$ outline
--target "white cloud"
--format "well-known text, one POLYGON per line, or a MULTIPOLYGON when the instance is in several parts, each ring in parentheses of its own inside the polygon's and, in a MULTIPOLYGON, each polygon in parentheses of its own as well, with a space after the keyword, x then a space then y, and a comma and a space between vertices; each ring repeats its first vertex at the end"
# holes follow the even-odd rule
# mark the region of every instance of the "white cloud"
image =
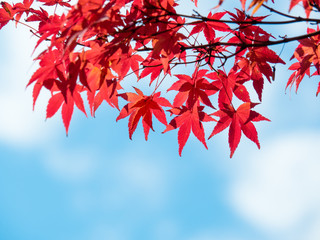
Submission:
POLYGON ((308 233, 304 236, 301 237, 301 239, 312 240, 319 240, 320 238, 320 227, 319 229, 320 223, 320 219, 318 216, 318 219, 314 221, 312 225, 310 227, 308 233))
MULTIPOLYGON (((230 193, 230 201, 236 211, 252 224, 255 225, 267 233, 279 235, 308 235, 311 230, 309 226, 314 225, 320 218, 320 192, 318 191, 320 184, 320 163, 318 149, 320 145, 320 133, 306 132, 292 132, 294 133, 278 138, 274 137, 271 143, 265 143, 263 148, 258 154, 243 156, 243 160, 241 160, 241 167, 234 178, 230 193)), ((310 240, 316 239, 311 237, 310 240)))
POLYGON ((4 141, 5 143, 13 145, 20 148, 25 148, 34 145, 41 144, 44 140, 49 139, 54 137, 54 129, 56 126, 57 121, 53 120, 53 122, 45 121, 45 107, 44 102, 39 103, 40 108, 34 112, 32 110, 32 98, 21 89, 6 88, 7 93, 0 93, 1 110, 0 127, 0 140, 4 141))
POLYGON ((45 123, 45 116, 46 102, 48 99, 48 93, 41 93, 37 103, 35 112, 32 111, 32 86, 26 90, 25 88, 28 81, 34 70, 32 53, 36 39, 34 38, 30 39, 31 33, 20 25, 17 29, 12 24, 7 26, 0 32, 1 40, 1 61, 0 68, 1 76, 0 103, 1 110, 0 127, 0 140, 8 144, 21 148, 29 147, 31 145, 36 145, 40 144, 46 139, 50 139, 53 135, 57 121, 52 121, 49 123, 45 123))

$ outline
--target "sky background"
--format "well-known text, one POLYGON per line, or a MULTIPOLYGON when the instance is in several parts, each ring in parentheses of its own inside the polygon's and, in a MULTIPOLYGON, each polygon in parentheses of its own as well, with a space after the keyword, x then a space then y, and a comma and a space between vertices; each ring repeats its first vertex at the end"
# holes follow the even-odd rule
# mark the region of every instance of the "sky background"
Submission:
MULTIPOLYGON (((116 123, 117 111, 104 103, 97 112, 96 118, 87 118, 79 111, 75 110, 67 138, 59 113, 51 119, 45 120, 45 110, 49 95, 43 91, 36 105, 36 110, 32 111, 32 88, 25 87, 36 66, 31 56, 36 39, 24 27, 11 24, 0 30, 0 109, 0 239, 9 240, 74 240, 216 240, 276 240, 280 239, 301 240, 320 240, 320 158, 318 153, 320 144, 320 100, 315 95, 318 78, 304 79, 297 94, 284 89, 290 73, 287 66, 277 65, 276 81, 271 84, 265 83, 263 100, 256 110, 273 121, 257 123, 261 149, 245 138, 242 139, 234 157, 230 159, 226 133, 221 133, 207 142, 209 150, 205 149, 192 135, 182 153, 182 158, 178 154, 177 131, 160 134, 165 129, 160 125, 156 125, 156 132, 151 132, 146 143, 140 124, 133 136, 133 141, 128 140, 127 119, 116 123)), ((306 25, 300 24, 294 27, 278 28, 274 35, 293 35, 305 31, 306 25)), ((290 58, 295 45, 287 44, 280 56, 286 61, 290 58)), ((204 12, 210 10, 210 1, 199 0, 199 8, 204 12)), ((288 10, 288 1, 275 5, 284 11, 288 10)), ((226 0, 222 8, 229 8, 228 2, 235 2, 226 0)), ((187 9, 193 5, 185 4, 183 9, 187 9)), ((185 69, 185 74, 191 74, 190 70, 185 69)), ((208 125, 208 134, 213 129, 208 125)))

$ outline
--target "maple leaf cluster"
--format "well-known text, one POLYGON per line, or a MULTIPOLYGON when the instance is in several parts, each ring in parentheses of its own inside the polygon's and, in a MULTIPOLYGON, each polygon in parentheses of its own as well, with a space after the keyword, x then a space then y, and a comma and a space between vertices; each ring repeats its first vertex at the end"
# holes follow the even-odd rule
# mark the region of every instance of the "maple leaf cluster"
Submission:
MULTIPOLYGON (((208 139, 227 129, 229 146, 232 158, 243 134, 260 148, 258 136, 254 123, 268 119, 252 109, 262 100, 264 82, 274 80, 275 64, 286 64, 270 46, 291 41, 300 41, 291 58, 297 61, 288 68, 293 71, 286 86, 291 86, 295 84, 297 89, 304 76, 320 75, 319 28, 308 28, 306 35, 294 37, 277 39, 261 27, 268 23, 265 16, 253 16, 262 6, 275 13, 289 18, 292 22, 304 20, 318 23, 320 20, 309 18, 311 11, 320 10, 320 0, 290 0, 289 11, 301 3, 306 13, 306 18, 296 17, 280 12, 265 5, 268 0, 239 1, 243 9, 219 12, 218 8, 224 1, 220 0, 218 5, 212 6, 212 10, 206 17, 197 13, 188 15, 177 12, 180 1, 170 0, 80 0, 72 6, 68 0, 38 0, 36 8, 33 0, 25 0, 21 3, 11 4, 1 1, 0 16, 0 29, 7 25, 10 21, 30 27, 32 32, 37 38, 35 48, 46 45, 45 49, 34 59, 39 62, 39 67, 32 76, 27 85, 33 85, 33 108, 42 89, 51 91, 51 97, 48 101, 46 117, 51 118, 61 109, 62 118, 67 134, 75 106, 87 116, 86 104, 92 117, 104 101, 120 111, 117 121, 128 117, 129 138, 131 139, 141 119, 146 141, 155 119, 164 125, 164 133, 178 128, 178 142, 180 156, 191 132, 207 148, 204 123, 212 127, 208 139), (148 80, 151 94, 146 94, 139 88, 133 87, 135 92, 124 88, 126 79, 148 80), (175 79, 174 83, 166 90, 175 94, 173 100, 169 101, 166 92, 158 90, 169 79, 175 79), (181 64, 193 69, 192 76, 173 72, 181 64), (64 10, 60 15, 56 11, 50 15, 46 9, 58 7, 64 10), (227 71, 224 64, 228 61, 232 63, 232 67, 227 71), (123 107, 119 107, 119 98, 127 102, 123 107), (258 97, 259 102, 251 101, 253 93, 258 97), (254 92, 248 92, 248 86, 253 86, 254 92), (316 69, 312 74, 309 69, 316 69), (170 115, 171 121, 166 120, 170 115), (86 97, 87 104, 83 103, 86 97)), ((199 1, 194 0, 195 8, 199 1)), ((320 91, 319 85, 317 96, 320 91)))

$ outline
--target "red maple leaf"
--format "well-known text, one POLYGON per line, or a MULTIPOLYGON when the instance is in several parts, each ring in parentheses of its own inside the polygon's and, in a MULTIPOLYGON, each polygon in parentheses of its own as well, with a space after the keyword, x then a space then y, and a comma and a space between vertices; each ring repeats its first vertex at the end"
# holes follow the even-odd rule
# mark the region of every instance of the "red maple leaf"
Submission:
POLYGON ((256 47, 254 48, 249 48, 249 50, 245 57, 240 56, 236 58, 235 68, 239 68, 242 73, 243 77, 253 81, 253 86, 257 93, 261 102, 262 99, 262 91, 264 83, 263 75, 271 82, 274 73, 272 68, 269 63, 274 63, 272 64, 280 63, 285 64, 285 62, 273 51, 267 47, 256 47))
POLYGON ((32 76, 27 85, 28 86, 35 82, 37 83, 34 85, 33 94, 33 108, 34 108, 36 101, 43 86, 50 90, 52 90, 53 87, 57 77, 58 77, 57 71, 61 66, 61 61, 60 54, 59 50, 56 49, 51 51, 46 51, 39 55, 39 56, 35 59, 40 60, 39 66, 40 64, 40 67, 32 76))
POLYGON ((99 90, 94 99, 94 107, 93 111, 95 112, 98 108, 104 99, 110 106, 117 108, 118 110, 119 108, 118 104, 118 100, 117 93, 118 95, 118 90, 122 89, 122 88, 119 83, 120 82, 115 79, 111 79, 113 80, 105 80, 102 84, 99 90))
POLYGON ((209 83, 204 77, 208 70, 201 70, 197 67, 193 73, 192 77, 183 74, 175 75, 179 80, 174 83, 167 91, 173 90, 178 91, 173 104, 176 107, 180 107, 186 102, 186 106, 191 109, 196 102, 199 101, 208 106, 214 108, 208 96, 211 95, 219 90, 215 85, 209 83))
MULTIPOLYGON (((304 39, 299 40, 300 44, 296 49, 291 59, 295 58, 299 61, 292 64, 288 69, 294 71, 288 80, 287 85, 291 87, 295 82, 296 87, 296 91, 297 91, 301 82, 305 75, 310 76, 310 71, 311 67, 315 67, 315 72, 311 75, 320 75, 320 49, 319 45, 320 41, 320 35, 316 35, 311 37, 304 39)), ((308 34, 314 33, 316 30, 310 28, 306 29, 308 34)), ((316 94, 319 95, 319 87, 316 94)), ((319 27, 317 29, 319 32, 319 27)))
POLYGON ((68 132, 70 123, 74 109, 74 104, 87 116, 86 112, 85 111, 83 100, 79 92, 81 88, 82 87, 78 87, 77 90, 72 93, 68 89, 66 97, 60 92, 53 95, 52 96, 49 100, 47 107, 47 113, 46 118, 51 118, 60 108, 62 105, 62 109, 61 112, 64 125, 66 130, 66 134, 68 135, 68 132))
POLYGON ((129 70, 131 68, 134 73, 135 73, 138 78, 139 76, 139 62, 142 62, 143 60, 142 56, 138 55, 129 55, 129 56, 123 59, 119 59, 119 64, 121 67, 121 71, 119 75, 121 79, 122 78, 125 77, 129 70))
POLYGON ((295 63, 292 64, 288 69, 294 71, 289 78, 287 83, 286 88, 290 87, 290 90, 295 83, 295 87, 296 91, 297 92, 301 82, 305 76, 306 75, 310 76, 310 68, 311 64, 308 60, 308 58, 304 58, 304 61, 295 63))
MULTIPOLYGON (((143 64, 144 68, 142 72, 141 73, 139 78, 141 79, 151 74, 150 79, 150 85, 152 84, 154 80, 158 77, 163 70, 163 66, 160 60, 155 60, 153 61, 144 61, 143 64)), ((168 72, 170 75, 170 68, 168 72)))
POLYGON ((12 20, 15 13, 11 5, 5 2, 1 2, 1 4, 3 8, 0 9, 0 29, 6 25, 10 20, 12 20))
POLYGON ((149 96, 144 95, 142 91, 137 88, 134 88, 136 93, 125 93, 117 95, 124 99, 129 102, 129 103, 124 106, 120 112, 120 113, 116 120, 117 121, 126 117, 130 115, 129 120, 128 126, 129 130, 129 138, 132 139, 132 135, 136 129, 139 121, 142 117, 142 123, 144 130, 145 138, 147 141, 150 128, 154 131, 152 123, 152 115, 154 115, 162 124, 167 125, 166 116, 162 106, 168 107, 172 106, 168 100, 164 98, 160 97, 160 92, 155 93, 149 96))
POLYGON ((163 66, 164 73, 168 73, 170 69, 170 65, 169 64, 171 60, 175 57, 180 57, 181 49, 181 44, 178 42, 186 38, 184 35, 176 31, 166 32, 157 35, 152 39, 153 50, 151 55, 152 59, 159 59, 161 63, 163 66))
POLYGON ((218 102, 219 108, 224 108, 225 104, 231 104, 234 95, 239 99, 244 102, 249 102, 250 98, 249 93, 243 83, 248 80, 244 79, 243 78, 241 72, 235 72, 232 68, 228 74, 228 76, 224 71, 220 70, 210 73, 205 76, 214 81, 210 85, 217 87, 215 88, 219 89, 219 93, 218 102))
POLYGON ((26 19, 26 22, 35 22, 33 21, 37 22, 40 21, 39 26, 43 24, 45 24, 46 20, 47 20, 49 15, 45 10, 41 8, 40 10, 30 9, 29 8, 29 12, 32 14, 26 19))
POLYGON ((195 22, 191 25, 195 25, 190 33, 190 36, 197 33, 203 32, 207 41, 209 42, 213 42, 215 38, 216 34, 215 33, 216 30, 223 31, 229 31, 230 27, 224 23, 223 22, 215 21, 212 20, 219 20, 227 13, 225 12, 219 12, 214 14, 210 13, 207 15, 208 21, 203 21, 203 20, 195 22))
MULTIPOLYGON (((260 42, 268 41, 270 37, 274 37, 273 36, 262 29, 262 28, 255 24, 253 26, 252 22, 260 22, 268 16, 261 16, 255 17, 247 15, 246 12, 236 9, 237 14, 230 12, 227 11, 230 16, 231 16, 231 20, 235 22, 238 22, 239 27, 233 31, 234 36, 227 41, 231 43, 245 44, 262 43, 260 42)), ((241 56, 246 52, 240 50, 244 50, 239 45, 236 50, 236 52, 238 52, 237 56, 241 56)))
POLYGON ((95 112, 102 102, 104 100, 112 107, 119 109, 118 102, 118 96, 117 98, 118 91, 121 87, 118 80, 116 78, 111 72, 110 68, 102 67, 98 65, 94 66, 92 63, 87 62, 83 69, 81 70, 80 75, 80 81, 88 88, 87 95, 91 114, 93 117, 95 112))
POLYGON ((39 28, 37 33, 41 36, 37 42, 35 49, 39 46, 40 43, 44 41, 51 36, 52 36, 51 41, 52 45, 61 43, 56 39, 59 38, 60 32, 64 27, 65 23, 66 17, 65 15, 60 16, 58 15, 51 15, 46 21, 39 25, 39 28))
POLYGON ((190 109, 185 106, 178 108, 174 108, 168 111, 172 114, 179 115, 172 119, 163 133, 179 128, 178 134, 179 154, 181 156, 182 151, 189 137, 191 130, 199 141, 203 143, 203 144, 207 149, 204 130, 202 122, 216 121, 208 115, 204 111, 203 113, 204 106, 197 106, 196 104, 190 109))
POLYGON ((240 105, 236 111, 232 105, 225 105, 225 107, 214 113, 212 115, 220 118, 218 122, 213 131, 209 137, 209 139, 220 132, 229 127, 229 138, 230 156, 231 159, 240 141, 241 137, 241 131, 248 138, 252 141, 257 144, 258 148, 260 148, 260 146, 256 129, 252 122, 263 121, 261 120, 271 121, 258 113, 250 110, 258 104, 247 102, 240 105))
POLYGON ((30 8, 34 0, 24 0, 23 3, 18 3, 13 6, 13 8, 16 12, 17 13, 15 17, 16 23, 17 24, 21 17, 24 12, 26 12, 28 14, 30 10, 30 8))

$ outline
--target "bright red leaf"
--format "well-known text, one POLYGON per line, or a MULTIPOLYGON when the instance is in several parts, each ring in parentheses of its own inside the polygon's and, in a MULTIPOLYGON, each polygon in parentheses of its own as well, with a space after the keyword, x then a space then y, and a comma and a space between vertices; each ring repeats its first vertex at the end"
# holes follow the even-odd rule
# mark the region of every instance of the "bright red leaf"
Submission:
POLYGON ((260 144, 258 140, 258 137, 256 129, 252 122, 263 121, 261 120, 271 121, 256 112, 251 110, 256 104, 251 103, 247 102, 241 105, 235 110, 232 105, 227 105, 222 109, 212 114, 212 115, 220 118, 218 122, 213 131, 209 137, 210 138, 222 131, 228 127, 229 127, 229 140, 230 154, 230 158, 232 157, 240 141, 241 137, 241 132, 245 133, 245 136, 255 143, 260 149, 260 144))
POLYGON ((11 5, 5 2, 1 2, 1 4, 3 8, 0 9, 0 29, 6 25, 9 21, 13 19, 14 13, 14 12, 11 5))
POLYGON ((208 42, 214 42, 214 40, 216 36, 216 30, 221 31, 230 31, 230 27, 226 24, 222 22, 215 20, 219 20, 227 13, 225 12, 219 12, 214 14, 210 13, 209 13, 207 17, 209 19, 206 21, 199 21, 193 24, 195 25, 189 35, 193 35, 197 33, 203 32, 208 42))
POLYGON ((152 121, 153 114, 162 124, 167 125, 166 117, 162 106, 167 107, 171 106, 170 102, 164 98, 160 97, 160 92, 154 94, 150 96, 144 95, 142 91, 137 88, 135 88, 136 93, 125 93, 118 95, 130 103, 123 107, 119 115, 116 120, 117 121, 130 115, 129 120, 128 129, 129 127, 129 138, 132 139, 132 135, 136 129, 139 121, 142 117, 142 122, 144 130, 145 138, 147 141, 150 128, 154 131, 152 121))
POLYGON ((183 75, 181 74, 176 76, 179 80, 172 85, 167 91, 173 90, 178 91, 178 93, 175 98, 173 104, 176 107, 181 107, 186 101, 186 106, 191 109, 195 103, 199 101, 204 104, 212 108, 214 108, 209 98, 209 97, 213 92, 218 90, 218 88, 207 81, 204 77, 208 70, 200 70, 196 67, 195 71, 191 77, 187 75, 183 75))
POLYGON ((215 120, 209 116, 203 111, 204 107, 195 105, 190 109, 184 106, 180 108, 174 108, 170 110, 170 114, 178 115, 173 119, 172 119, 163 133, 172 130, 179 128, 178 134, 179 154, 181 156, 182 151, 189 137, 191 130, 199 141, 203 143, 203 144, 207 149, 204 130, 202 122, 209 122, 215 120))
POLYGON ((49 101, 47 107, 47 114, 46 118, 51 118, 60 108, 62 106, 61 114, 66 131, 67 136, 74 108, 74 105, 86 115, 86 113, 84 107, 83 100, 79 92, 78 91, 74 91, 72 95, 68 89, 66 97, 60 92, 53 95, 52 96, 49 101))

